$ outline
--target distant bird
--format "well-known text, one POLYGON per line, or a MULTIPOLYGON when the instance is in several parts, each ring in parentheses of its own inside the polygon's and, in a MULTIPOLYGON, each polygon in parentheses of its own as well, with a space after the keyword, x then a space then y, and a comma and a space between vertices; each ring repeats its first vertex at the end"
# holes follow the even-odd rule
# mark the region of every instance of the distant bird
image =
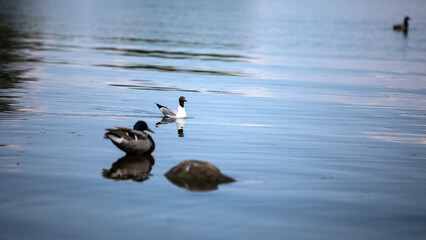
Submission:
POLYGON ((172 118, 186 118, 186 112, 184 106, 184 102, 187 102, 184 96, 181 96, 179 99, 179 105, 177 110, 173 109, 170 109, 164 106, 157 103, 156 104, 161 112, 163 113, 165 117, 172 118))
POLYGON ((152 153, 155 147, 155 143, 150 135, 144 132, 145 130, 154 133, 154 131, 150 129, 144 121, 137 121, 132 129, 124 127, 115 126, 116 129, 106 129, 106 132, 104 136, 105 139, 110 139, 113 144, 120 149, 128 154, 143 154, 152 153))
POLYGON ((401 24, 397 24, 393 26, 393 29, 397 31, 404 31, 402 32, 407 33, 409 28, 409 26, 408 22, 410 19, 409 15, 408 17, 407 15, 404 19, 403 23, 401 24))

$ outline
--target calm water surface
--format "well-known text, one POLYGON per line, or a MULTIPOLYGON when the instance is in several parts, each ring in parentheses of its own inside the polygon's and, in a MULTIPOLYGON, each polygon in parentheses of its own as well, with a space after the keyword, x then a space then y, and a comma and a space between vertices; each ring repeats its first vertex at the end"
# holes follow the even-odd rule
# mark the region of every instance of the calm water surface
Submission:
POLYGON ((426 232, 426 6, 425 1, 333 1, 76 1, 12 1, 0 0, 0 233, 2 239, 277 239, 424 239, 426 232), (104 129, 117 125, 131 127, 138 120, 145 120, 156 132, 153 136, 157 145, 152 157, 143 167, 151 170, 151 176, 143 181, 115 181, 101 176, 117 161, 123 162, 124 154, 103 138, 104 129), (217 191, 195 192, 174 185, 162 175, 185 158, 209 161, 238 182, 219 186, 217 191), (179 136, 176 122, 154 126, 162 117, 154 102, 174 108, 180 95, 186 96, 188 118, 184 124, 184 134, 179 136), (408 36, 392 31, 392 24, 401 22, 406 14, 412 19, 408 36))

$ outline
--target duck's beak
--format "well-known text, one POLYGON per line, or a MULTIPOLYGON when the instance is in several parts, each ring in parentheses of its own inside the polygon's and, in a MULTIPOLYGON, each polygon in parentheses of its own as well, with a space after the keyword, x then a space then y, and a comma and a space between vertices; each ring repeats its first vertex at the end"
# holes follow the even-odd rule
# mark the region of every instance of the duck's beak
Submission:
POLYGON ((146 130, 147 131, 154 133, 156 133, 148 127, 146 130))

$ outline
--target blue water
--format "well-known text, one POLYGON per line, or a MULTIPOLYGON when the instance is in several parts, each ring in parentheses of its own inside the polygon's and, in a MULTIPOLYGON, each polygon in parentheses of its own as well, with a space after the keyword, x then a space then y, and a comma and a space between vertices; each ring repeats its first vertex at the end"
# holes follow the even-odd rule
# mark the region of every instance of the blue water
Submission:
POLYGON ((7 239, 172 239, 423 239, 426 235, 426 121, 426 4, 422 1, 307 1, 52 1, 12 1, 0 0, 0 239, 7 239), (144 181, 124 180, 116 181, 102 177, 102 172, 125 155, 110 142, 102 138, 105 129, 116 125, 130 127, 138 120, 144 120, 156 133, 151 135, 157 143, 150 177, 144 181), (216 191, 196 192, 172 184, 162 175, 179 162, 188 159, 208 161, 220 168, 223 173, 236 179, 235 183, 220 185, 216 191), (174 108, 178 105, 177 99, 183 95, 188 101, 185 106, 188 116, 184 124, 184 136, 178 134, 176 122, 155 126, 163 118, 154 102, 174 108), (392 31, 392 25, 401 22, 406 14, 412 18, 408 35, 392 31))

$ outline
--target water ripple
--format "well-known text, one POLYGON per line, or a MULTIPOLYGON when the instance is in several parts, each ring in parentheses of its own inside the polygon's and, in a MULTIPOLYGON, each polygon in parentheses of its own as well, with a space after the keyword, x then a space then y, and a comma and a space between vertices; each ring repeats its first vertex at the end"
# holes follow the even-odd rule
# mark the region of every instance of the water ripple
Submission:
POLYGON ((181 72, 185 73, 206 74, 210 75, 231 76, 238 76, 243 77, 248 76, 245 74, 237 72, 217 71, 213 70, 191 69, 179 68, 172 66, 157 65, 143 64, 132 64, 134 65, 129 64, 125 65, 103 64, 95 64, 94 66, 104 67, 115 68, 130 69, 139 70, 137 69, 144 70, 154 70, 164 72, 181 72))
POLYGON ((118 48, 110 47, 96 47, 91 49, 97 50, 106 51, 117 53, 121 55, 132 56, 146 56, 162 58, 175 59, 188 59, 197 58, 201 60, 219 61, 230 62, 247 62, 250 57, 242 55, 236 54, 229 54, 207 53, 195 53, 180 51, 151 50, 139 49, 118 48))
POLYGON ((194 93, 206 92, 222 94, 229 94, 238 95, 242 93, 239 93, 229 91, 211 90, 187 89, 185 89, 174 87, 154 86, 147 86, 131 84, 109 84, 110 86, 119 87, 125 87, 130 89, 143 90, 163 91, 170 91, 189 92, 196 92, 194 93))

